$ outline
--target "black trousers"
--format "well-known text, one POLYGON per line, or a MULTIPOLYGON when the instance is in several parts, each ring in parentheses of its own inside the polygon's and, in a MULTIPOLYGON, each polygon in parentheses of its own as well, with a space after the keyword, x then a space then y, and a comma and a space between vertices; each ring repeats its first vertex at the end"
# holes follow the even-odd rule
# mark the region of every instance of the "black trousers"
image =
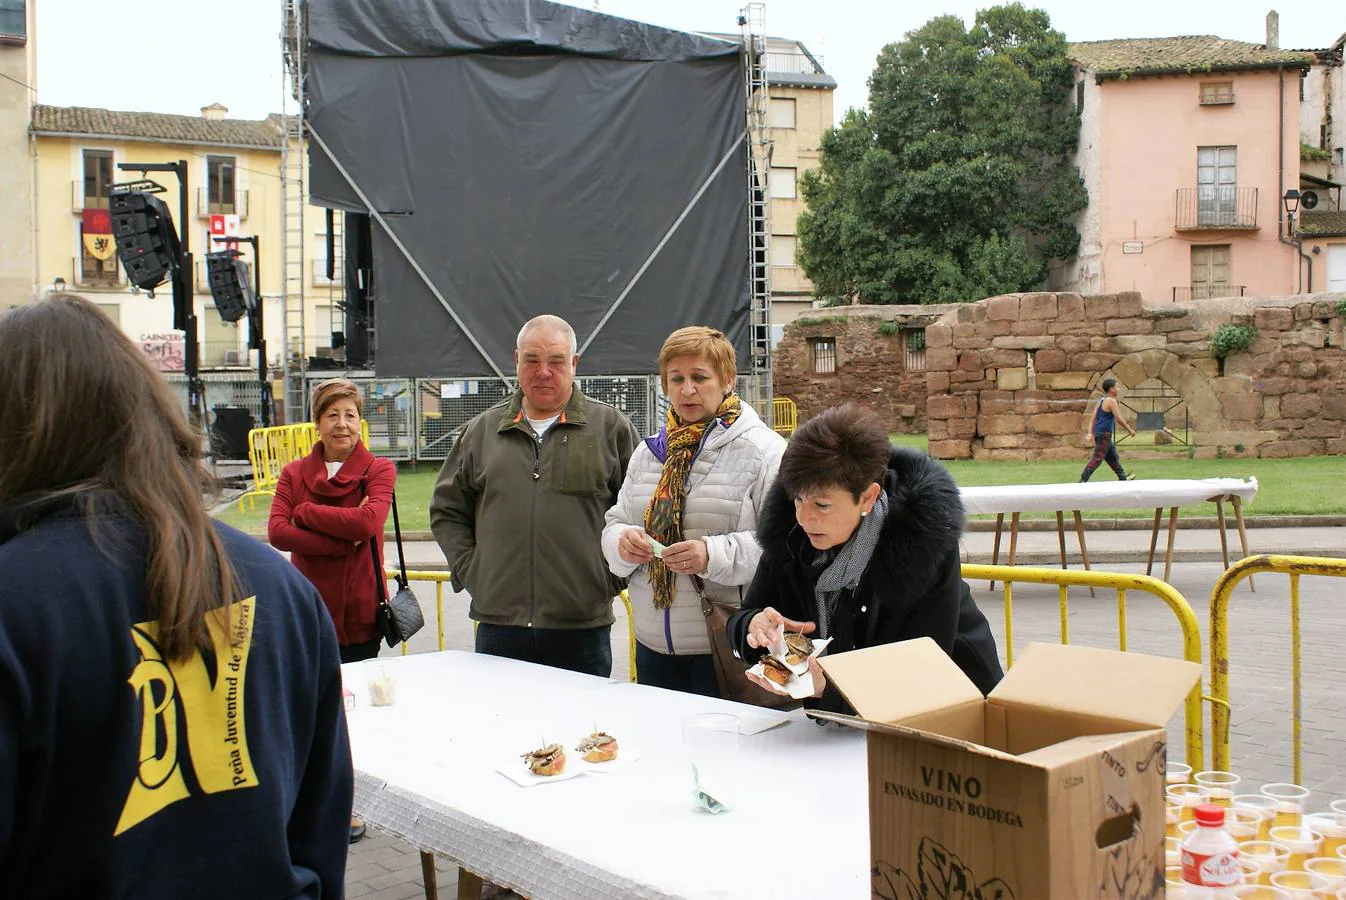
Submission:
POLYGON ((479 623, 476 630, 475 645, 476 652, 530 662, 607 678, 611 676, 612 660, 610 638, 611 626, 583 629, 549 629, 479 623))
POLYGON ((1110 432, 1105 432, 1094 436, 1095 443, 1093 455, 1083 471, 1080 480, 1086 483, 1102 462, 1106 462, 1120 480, 1126 480, 1126 472, 1122 466, 1110 432))

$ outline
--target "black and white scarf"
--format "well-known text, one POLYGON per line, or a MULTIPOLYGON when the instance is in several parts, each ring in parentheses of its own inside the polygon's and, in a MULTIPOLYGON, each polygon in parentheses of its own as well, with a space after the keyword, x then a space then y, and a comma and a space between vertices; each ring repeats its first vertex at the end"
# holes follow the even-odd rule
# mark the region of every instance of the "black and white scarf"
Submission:
POLYGON ((868 565, 879 540, 882 527, 888 511, 888 499, 885 491, 880 491, 876 501, 867 515, 863 517, 856 531, 850 539, 830 561, 815 583, 815 598, 817 605, 817 639, 830 637, 830 621, 841 591, 857 587, 868 565))

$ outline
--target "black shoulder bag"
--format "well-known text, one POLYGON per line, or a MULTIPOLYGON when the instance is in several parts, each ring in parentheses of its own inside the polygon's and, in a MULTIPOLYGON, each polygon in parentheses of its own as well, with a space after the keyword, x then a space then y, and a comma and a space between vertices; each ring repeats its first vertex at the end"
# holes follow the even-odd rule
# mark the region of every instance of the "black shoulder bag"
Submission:
POLYGON ((390 648, 407 641, 424 626, 425 622, 418 600, 410 589, 401 537, 395 493, 391 503, 400 568, 400 573, 397 577, 398 590, 390 600, 387 595, 385 574, 378 553, 377 541, 371 539, 370 547, 374 562, 378 591, 376 611, 376 625, 390 648))

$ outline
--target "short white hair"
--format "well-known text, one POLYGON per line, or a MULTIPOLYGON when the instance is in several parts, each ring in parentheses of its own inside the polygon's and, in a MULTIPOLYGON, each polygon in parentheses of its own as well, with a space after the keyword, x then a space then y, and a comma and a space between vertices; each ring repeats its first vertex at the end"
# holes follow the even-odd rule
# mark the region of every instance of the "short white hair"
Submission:
POLYGON ((516 351, 520 351, 524 341, 529 334, 538 330, 560 331, 567 339, 569 348, 569 355, 573 357, 577 352, 577 342, 575 332, 569 323, 560 317, 544 313, 526 322, 520 330, 516 339, 516 351))

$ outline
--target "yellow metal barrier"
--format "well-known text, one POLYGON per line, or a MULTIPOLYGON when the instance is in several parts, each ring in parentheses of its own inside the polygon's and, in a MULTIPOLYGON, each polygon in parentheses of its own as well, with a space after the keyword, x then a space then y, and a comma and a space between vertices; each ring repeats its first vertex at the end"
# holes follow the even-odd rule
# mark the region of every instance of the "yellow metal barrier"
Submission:
POLYGON ((797 429, 797 407, 794 401, 787 397, 775 397, 772 401, 772 418, 774 430, 788 437, 797 429))
POLYGON ((1212 674, 1212 768, 1228 771, 1230 735, 1228 633, 1227 620, 1229 601, 1234 589, 1241 580, 1263 572, 1283 573, 1289 575, 1292 670, 1293 770, 1295 784, 1303 784, 1302 753, 1301 644, 1299 578, 1304 575, 1346 577, 1346 559, 1276 555, 1259 555, 1240 560, 1224 572, 1212 590, 1210 613, 1211 666, 1212 674))
MULTIPOLYGON (((444 627, 443 594, 444 584, 451 580, 451 573, 447 571, 437 571, 408 569, 407 575, 408 581, 435 582, 437 646, 440 651, 445 650, 444 627)), ((631 607, 627 591, 623 590, 619 596, 624 606, 627 618, 629 655, 630 681, 636 682, 636 640, 633 622, 631 616, 631 607)), ((389 568, 384 570, 387 581, 394 581, 400 576, 400 569, 389 568)), ((407 646, 404 641, 401 646, 401 654, 407 655, 407 646)))
MULTIPOLYGON (((1013 664, 1013 623, 1012 582, 1058 585, 1059 592, 1061 643, 1069 644, 1068 586, 1115 589, 1118 598, 1119 649, 1125 651, 1127 647, 1126 591, 1144 591, 1158 597, 1175 613, 1182 631, 1184 658, 1199 665, 1202 661, 1202 645, 1196 616, 1185 598, 1169 584, 1148 576, 1081 570, 964 564, 961 568, 964 581, 997 580, 1003 583, 1005 614, 1005 653, 1008 666, 1013 664)), ((1204 746, 1201 685, 1196 685, 1185 700, 1186 757, 1195 772, 1203 769, 1204 746)))
MULTIPOLYGON (((307 455, 317 440, 316 427, 310 422, 254 429, 250 430, 248 437, 249 457, 252 469, 253 487, 239 497, 239 510, 244 511, 245 500, 249 508, 255 508, 255 498, 261 496, 272 496, 282 470, 289 462, 307 455)), ((369 442, 368 421, 361 419, 361 437, 367 447, 369 442)))

